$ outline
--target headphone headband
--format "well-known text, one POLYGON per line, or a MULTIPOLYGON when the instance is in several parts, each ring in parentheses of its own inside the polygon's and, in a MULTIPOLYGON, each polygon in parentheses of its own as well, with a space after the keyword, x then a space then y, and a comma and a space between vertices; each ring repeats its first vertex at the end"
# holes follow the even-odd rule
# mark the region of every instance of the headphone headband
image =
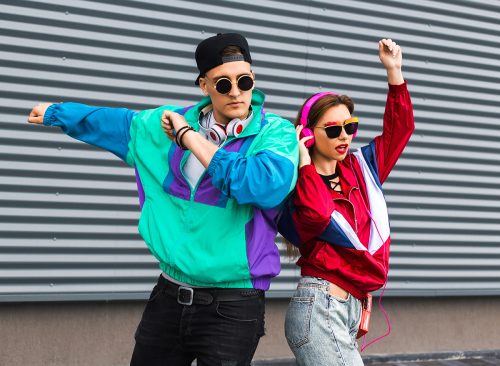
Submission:
POLYGON ((301 116, 300 119, 300 124, 304 127, 306 127, 308 118, 308 115, 314 103, 326 95, 333 95, 335 96, 339 94, 332 92, 321 92, 316 94, 315 94, 310 98, 308 100, 304 106, 302 110, 301 116))

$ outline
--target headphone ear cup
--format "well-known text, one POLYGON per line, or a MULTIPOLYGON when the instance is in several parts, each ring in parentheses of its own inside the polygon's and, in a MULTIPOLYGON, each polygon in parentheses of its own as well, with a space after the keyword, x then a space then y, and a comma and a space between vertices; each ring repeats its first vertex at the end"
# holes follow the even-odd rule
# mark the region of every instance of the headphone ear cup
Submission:
POLYGON ((227 139, 227 135, 225 129, 219 125, 218 124, 214 124, 210 129, 208 132, 208 136, 211 142, 219 146, 227 139))
POLYGON ((237 118, 236 118, 232 120, 226 125, 226 131, 227 135, 232 135, 230 136, 238 137, 242 132, 244 128, 244 126, 243 121, 237 118))
POLYGON ((299 139, 303 139, 301 138, 306 137, 312 136, 312 138, 306 141, 305 141, 304 145, 308 148, 312 147, 314 144, 314 134, 312 130, 308 128, 303 128, 301 132, 300 131, 299 139))

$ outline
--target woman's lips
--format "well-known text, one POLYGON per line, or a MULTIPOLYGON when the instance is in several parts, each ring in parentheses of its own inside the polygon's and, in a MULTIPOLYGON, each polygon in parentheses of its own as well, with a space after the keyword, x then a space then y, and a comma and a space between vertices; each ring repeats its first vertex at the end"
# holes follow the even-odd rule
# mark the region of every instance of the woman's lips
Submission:
POLYGON ((345 154, 347 152, 348 146, 347 144, 343 144, 336 146, 335 149, 339 154, 345 154))

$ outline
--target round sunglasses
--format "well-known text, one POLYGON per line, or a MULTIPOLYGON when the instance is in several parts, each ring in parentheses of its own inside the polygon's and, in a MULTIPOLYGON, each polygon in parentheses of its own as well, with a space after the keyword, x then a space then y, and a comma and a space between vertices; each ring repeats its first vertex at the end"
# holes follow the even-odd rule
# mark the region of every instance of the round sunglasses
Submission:
POLYGON ((328 138, 333 139, 339 137, 343 128, 348 135, 352 135, 356 133, 358 129, 358 119, 359 118, 354 118, 356 117, 345 120, 343 125, 336 124, 338 125, 318 126, 314 128, 323 128, 325 131, 328 138))
MULTIPOLYGON (((215 82, 214 87, 218 93, 223 94, 223 95, 227 94, 231 91, 233 83, 230 79, 226 77, 222 77, 215 82)), ((236 83, 240 91, 248 91, 252 89, 254 85, 254 79, 249 75, 242 75, 237 79, 236 83)))

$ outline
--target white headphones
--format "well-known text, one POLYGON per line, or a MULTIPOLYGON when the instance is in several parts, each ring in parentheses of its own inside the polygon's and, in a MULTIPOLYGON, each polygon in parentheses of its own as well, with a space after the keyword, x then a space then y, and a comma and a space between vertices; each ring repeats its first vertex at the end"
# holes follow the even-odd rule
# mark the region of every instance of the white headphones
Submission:
POLYGON ((215 121, 212 110, 205 114, 206 108, 200 113, 199 123, 200 127, 206 134, 208 140, 218 146, 219 146, 225 142, 227 138, 232 136, 237 137, 240 135, 252 119, 252 113, 245 119, 243 120, 236 118, 230 121, 225 125, 220 124, 215 121))

